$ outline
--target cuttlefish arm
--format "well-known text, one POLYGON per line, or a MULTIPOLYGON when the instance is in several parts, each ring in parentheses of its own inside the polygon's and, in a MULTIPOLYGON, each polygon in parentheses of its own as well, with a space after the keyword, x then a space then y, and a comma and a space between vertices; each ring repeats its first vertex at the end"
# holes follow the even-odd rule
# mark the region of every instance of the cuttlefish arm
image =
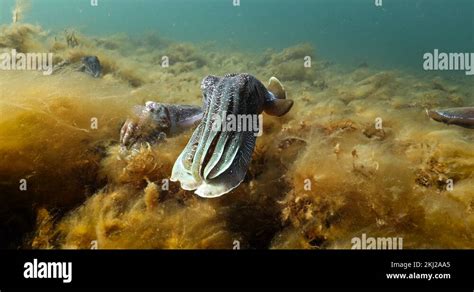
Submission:
POLYGON ((439 109, 431 110, 427 110, 427 113, 430 118, 436 121, 451 125, 455 125, 467 128, 474 129, 474 107, 458 107, 460 108, 439 109))
POLYGON ((149 101, 145 106, 135 106, 133 112, 133 116, 127 119, 123 125, 120 132, 120 143, 123 147, 128 148, 141 142, 155 143, 161 141, 167 136, 172 136, 177 134, 196 125, 202 118, 203 113, 200 107, 189 105, 179 105, 158 103, 149 101))
POLYGON ((257 133, 262 126, 258 117, 264 110, 269 115, 280 116, 286 114, 291 108, 294 102, 286 99, 286 93, 280 82, 275 78, 271 78, 268 90, 259 80, 252 76, 245 73, 241 74, 228 74, 223 77, 219 77, 210 75, 203 79, 201 86, 203 95, 204 115, 200 124, 196 129, 186 147, 176 161, 172 171, 171 181, 179 181, 184 190, 194 190, 197 195, 207 198, 219 197, 238 187, 244 179, 248 169, 256 143, 257 133), (229 118, 230 114, 234 117, 249 117, 251 123, 255 123, 251 129, 224 130, 218 126, 222 120, 215 117, 223 117, 224 113, 229 118))

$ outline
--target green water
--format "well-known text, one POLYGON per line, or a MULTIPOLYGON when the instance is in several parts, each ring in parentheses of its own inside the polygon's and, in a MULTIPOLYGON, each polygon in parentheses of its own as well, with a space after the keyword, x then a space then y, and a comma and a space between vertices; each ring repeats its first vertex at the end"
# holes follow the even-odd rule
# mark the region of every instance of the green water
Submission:
MULTIPOLYGON (((157 32, 172 40, 195 42, 211 42, 218 46, 244 51, 261 51, 268 48, 282 49, 302 42, 309 42, 316 47, 318 56, 342 64, 358 64, 363 62, 382 67, 395 68, 406 67, 417 70, 421 68, 423 53, 435 49, 453 52, 470 52, 474 50, 474 0, 383 0, 380 8, 371 0, 240 0, 240 6, 234 6, 233 0, 98 0, 98 7, 91 6, 90 0, 32 0, 24 21, 38 24, 53 31, 72 27, 86 34, 101 35, 120 33, 138 36, 146 32, 157 32)), ((2 0, 0 24, 11 22, 11 12, 14 0, 2 0)))

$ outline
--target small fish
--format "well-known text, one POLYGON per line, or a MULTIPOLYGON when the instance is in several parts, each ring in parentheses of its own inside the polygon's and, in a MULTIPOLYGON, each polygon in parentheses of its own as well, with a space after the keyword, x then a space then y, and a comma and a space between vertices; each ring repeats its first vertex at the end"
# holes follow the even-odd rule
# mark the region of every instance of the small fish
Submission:
POLYGON ((427 110, 427 113, 430 118, 436 121, 451 125, 455 125, 460 126, 466 128, 474 129, 474 107, 460 107, 458 108, 441 109, 431 110, 427 110))
POLYGON ((90 75, 95 78, 101 77, 100 76, 102 72, 102 68, 99 60, 98 57, 94 56, 86 56, 81 58, 82 65, 80 71, 84 72, 90 75))
MULTIPOLYGON (((257 129, 249 128, 230 131, 214 127, 216 123, 216 116, 257 116, 264 111, 269 115, 281 116, 287 113, 293 105, 293 101, 286 99, 286 93, 280 82, 274 76, 270 79, 268 89, 257 79, 253 76, 248 74, 228 74, 223 77, 219 77, 210 75, 204 78, 201 85, 203 95, 204 113, 203 118, 190 139, 187 145, 174 164, 170 181, 180 181, 182 188, 186 190, 194 190, 197 195, 207 198, 220 197, 238 186, 244 180, 255 146, 257 129)), ((257 119, 257 128, 263 127, 257 119)))

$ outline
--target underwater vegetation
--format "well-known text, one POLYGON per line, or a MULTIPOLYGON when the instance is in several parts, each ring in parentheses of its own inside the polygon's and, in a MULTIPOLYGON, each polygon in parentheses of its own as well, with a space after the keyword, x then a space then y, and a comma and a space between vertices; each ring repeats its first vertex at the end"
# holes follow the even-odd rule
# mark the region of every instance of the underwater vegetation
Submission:
POLYGON ((101 37, 84 35, 78 31, 50 32, 23 22, 19 13, 16 22, 0 28, 0 53, 15 49, 19 52, 54 52, 53 65, 70 64, 48 77, 33 71, 0 71, 0 246, 11 248, 164 248, 233 248, 238 241, 240 248, 306 248, 322 249, 351 248, 351 238, 367 233, 371 236, 403 237, 404 248, 474 248, 474 130, 433 122, 425 113, 426 109, 468 107, 474 103, 473 84, 461 78, 454 80, 372 68, 369 64, 352 68, 342 67, 319 58, 311 44, 301 44, 279 51, 268 50, 258 55, 227 51, 205 44, 178 43, 153 33, 134 38, 124 35, 101 37), (264 81, 275 75, 284 85, 289 99, 295 101, 292 110, 280 118, 263 113, 263 136, 258 138, 243 183, 224 196, 211 199, 200 198, 191 191, 184 191, 178 182, 169 181, 174 163, 192 136, 194 128, 189 128, 158 143, 144 143, 124 152, 120 144, 120 130, 126 120, 134 116, 133 107, 149 101, 165 104, 184 104, 200 107, 202 103, 201 80, 209 74, 222 76, 230 72, 249 72, 264 81), (89 56, 96 56, 100 62, 100 75, 95 77, 73 69, 73 64, 80 64, 89 56), (22 178, 27 180, 27 191, 20 190, 18 186, 22 178), (302 66, 307 56, 311 57, 312 67, 302 66), (455 186, 447 189, 451 179, 455 186), (169 67, 161 66, 168 59, 169 67), (374 127, 381 121, 383 128, 374 127))

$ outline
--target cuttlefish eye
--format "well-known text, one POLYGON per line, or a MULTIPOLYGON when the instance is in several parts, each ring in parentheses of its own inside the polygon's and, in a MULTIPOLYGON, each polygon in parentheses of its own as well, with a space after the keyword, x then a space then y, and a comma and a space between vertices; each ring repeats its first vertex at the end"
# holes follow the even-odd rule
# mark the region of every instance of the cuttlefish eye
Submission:
POLYGON ((286 114, 291 108, 294 102, 286 99, 286 93, 282 85, 276 78, 271 77, 269 87, 273 89, 268 91, 261 82, 249 74, 229 74, 222 77, 208 76, 202 80, 201 87, 203 94, 203 118, 191 137, 187 145, 174 164, 171 181, 180 181, 182 189, 193 190, 199 196, 209 198, 222 196, 237 187, 244 180, 255 146, 257 133, 261 127, 259 115, 264 111, 271 115, 280 116, 286 114), (226 127, 234 118, 249 122, 243 127, 226 127))

